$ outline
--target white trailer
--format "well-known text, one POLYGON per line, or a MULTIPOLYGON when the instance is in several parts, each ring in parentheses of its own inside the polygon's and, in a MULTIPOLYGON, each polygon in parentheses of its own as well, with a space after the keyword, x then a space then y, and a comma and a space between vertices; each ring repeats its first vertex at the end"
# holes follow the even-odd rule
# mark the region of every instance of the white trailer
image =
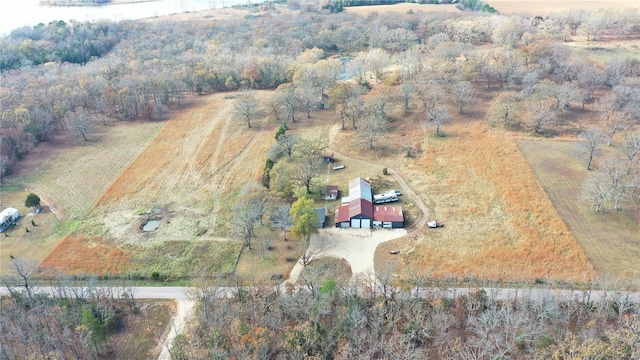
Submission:
POLYGON ((399 201, 399 200, 398 196, 394 193, 386 193, 384 194, 378 194, 373 196, 374 203, 377 204, 387 203, 392 202, 399 201))
POLYGON ((4 231, 12 225, 19 219, 20 215, 18 210, 10 207, 10 208, 5 209, 1 212, 0 217, 0 232, 4 231))

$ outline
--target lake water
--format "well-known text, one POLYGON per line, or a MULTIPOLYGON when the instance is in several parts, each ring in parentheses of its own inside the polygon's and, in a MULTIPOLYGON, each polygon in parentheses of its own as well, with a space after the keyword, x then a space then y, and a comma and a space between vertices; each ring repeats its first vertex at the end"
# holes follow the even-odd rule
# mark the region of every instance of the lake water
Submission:
POLYGON ((54 20, 62 20, 66 22, 71 19, 79 21, 91 21, 101 19, 106 19, 114 21, 138 19, 180 13, 258 3, 263 1, 257 0, 161 0, 146 2, 98 6, 81 6, 71 7, 45 6, 39 5, 39 0, 0 0, 0 36, 7 36, 13 29, 24 26, 33 26, 39 23, 47 23, 54 20))

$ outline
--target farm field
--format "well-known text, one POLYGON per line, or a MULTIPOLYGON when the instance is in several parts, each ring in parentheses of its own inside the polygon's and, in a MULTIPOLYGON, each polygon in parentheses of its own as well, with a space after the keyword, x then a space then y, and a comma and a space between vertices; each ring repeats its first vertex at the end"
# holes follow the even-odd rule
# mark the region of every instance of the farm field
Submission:
POLYGON ((265 154, 276 127, 267 123, 266 117, 257 121, 255 129, 246 129, 243 122, 233 120, 232 111, 233 95, 218 94, 208 97, 196 98, 201 103, 184 111, 169 121, 143 153, 124 170, 104 192, 77 231, 78 236, 67 237, 42 263, 48 267, 73 273, 96 272, 103 261, 85 260, 82 248, 92 249, 98 246, 106 246, 102 254, 113 255, 123 261, 110 261, 113 267, 102 269, 102 273, 119 273, 124 271, 147 276, 155 270, 173 278, 189 277, 195 273, 230 272, 234 265, 228 261, 235 258, 239 249, 239 242, 228 242, 230 211, 238 184, 259 180, 265 158, 254 154, 265 154), (141 227, 150 218, 160 221, 160 226, 154 232, 142 232, 141 227))
POLYGON ((570 10, 598 10, 603 8, 618 9, 637 8, 638 4, 636 0, 611 0, 606 2, 594 0, 535 0, 529 1, 507 0, 488 0, 487 3, 503 14, 509 15, 516 14, 525 14, 546 16, 553 12, 558 12, 570 10))
MULTIPOLYGON (((113 180, 149 143, 160 129, 164 126, 164 122, 143 122, 129 123, 123 122, 116 126, 98 127, 89 136, 90 141, 85 142, 74 139, 56 139, 54 144, 42 143, 31 152, 19 165, 12 176, 4 178, 0 198, 3 206, 14 206, 25 216, 19 227, 10 232, 10 236, 0 240, 0 253, 39 261, 70 231, 87 215, 91 207, 113 180), (28 192, 38 193, 46 209, 45 213, 33 215, 23 205, 28 192), (24 229, 25 225, 31 229, 28 234, 24 229), (31 226, 32 219, 36 222, 36 227, 31 226)), ((1 261, 0 274, 6 274, 10 270, 8 261, 1 261)))
POLYGON ((441 12, 456 13, 461 11, 453 4, 444 4, 440 5, 428 4, 406 3, 398 3, 400 4, 384 5, 360 6, 345 7, 345 11, 358 14, 364 16, 374 13, 389 12, 397 12, 406 13, 410 11, 435 12, 441 12))
MULTIPOLYGON (((504 280, 544 278, 581 281, 595 279, 596 272, 541 188, 509 135, 501 130, 488 128, 482 120, 482 107, 444 127, 446 137, 436 138, 418 122, 415 114, 392 122, 389 135, 374 153, 352 142, 353 131, 339 131, 334 113, 328 110, 313 113, 311 117, 291 125, 291 131, 306 135, 327 133, 332 147, 350 155, 344 162, 346 169, 320 176, 319 186, 329 182, 339 185, 344 192, 349 179, 359 176, 375 179, 384 187, 394 187, 394 181, 382 185, 381 170, 384 166, 398 170, 429 206, 432 216, 447 223, 445 228, 436 230, 420 229, 406 238, 383 244, 378 252, 377 264, 386 266, 387 247, 404 249, 393 272, 408 278, 411 271, 419 271, 428 276, 466 276, 504 280), (505 159, 497 163, 490 159, 505 159)), ((171 279, 231 271, 241 243, 230 239, 228 222, 237 191, 247 182, 258 181, 277 124, 263 117, 250 129, 231 117, 233 94, 217 94, 197 99, 198 103, 169 121, 139 156, 112 182, 74 233, 63 240, 42 262, 43 266, 76 274, 87 273, 114 274, 125 272, 143 278, 156 271, 171 279), (152 233, 139 230, 149 218, 160 219, 160 226, 152 233)), ((238 265, 238 274, 265 274, 260 280, 269 280, 272 275, 286 276, 293 263, 285 261, 291 252, 278 234, 264 234, 275 238, 273 250, 263 258, 257 250, 245 251, 238 265)), ((405 205, 411 217, 418 215, 408 198, 405 205)))
POLYGON ((603 275, 621 275, 633 278, 640 276, 640 228, 635 220, 631 211, 624 211, 617 213, 597 214, 578 201, 580 194, 582 182, 586 174, 584 160, 576 156, 576 146, 575 142, 553 141, 527 141, 521 140, 516 143, 565 222, 580 244, 598 272, 603 275))
POLYGON ((438 229, 426 229, 414 234, 416 238, 402 239, 384 244, 376 252, 376 261, 408 281, 418 274, 425 277, 438 277, 481 278, 508 281, 544 279, 551 280, 586 281, 594 280, 597 275, 584 252, 565 224, 533 174, 508 133, 498 129, 488 128, 484 122, 471 120, 450 124, 446 129, 447 136, 439 139, 431 138, 426 141, 424 155, 417 159, 405 159, 401 170, 408 182, 430 207, 432 218, 444 222, 446 227, 438 229), (401 254, 389 257, 389 249, 401 249, 401 254))

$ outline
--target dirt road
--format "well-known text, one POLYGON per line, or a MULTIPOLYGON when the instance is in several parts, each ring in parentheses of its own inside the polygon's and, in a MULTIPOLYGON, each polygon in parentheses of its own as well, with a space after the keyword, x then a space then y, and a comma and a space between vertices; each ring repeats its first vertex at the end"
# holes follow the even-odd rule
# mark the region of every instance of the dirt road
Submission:
MULTIPOLYGON (((422 198, 411 188, 403 177, 395 170, 387 167, 387 172, 396 179, 404 196, 412 199, 420 210, 420 214, 414 223, 406 229, 323 229, 318 234, 313 236, 307 253, 312 259, 327 256, 345 259, 351 266, 352 278, 364 278, 369 280, 376 281, 376 276, 374 266, 374 260, 375 252, 379 244, 402 237, 413 231, 425 226, 429 217, 429 208, 422 198)), ((381 165, 372 162, 347 155, 338 151, 334 145, 335 136, 339 130, 339 125, 335 124, 330 130, 328 150, 343 160, 355 163, 377 166, 381 165)), ((299 261, 292 270, 286 283, 295 284, 303 268, 303 264, 299 261)))
POLYGON ((162 346, 162 350, 158 359, 161 360, 170 360, 171 358, 170 350, 177 335, 184 332, 187 321, 193 317, 196 300, 190 300, 178 299, 176 313, 171 320, 171 327, 165 338, 161 342, 162 346))
MULTIPOLYGON (((405 229, 410 233, 425 226, 430 216, 429 208, 425 202, 409 185, 402 175, 397 170, 387 167, 387 172, 393 176, 399 183, 403 196, 410 197, 415 203, 420 210, 420 214, 414 223, 405 229)), ((334 145, 335 136, 341 127, 337 124, 331 128, 329 137, 328 152, 332 152, 336 157, 353 162, 370 165, 380 165, 370 161, 357 158, 345 154, 338 151, 334 145)))

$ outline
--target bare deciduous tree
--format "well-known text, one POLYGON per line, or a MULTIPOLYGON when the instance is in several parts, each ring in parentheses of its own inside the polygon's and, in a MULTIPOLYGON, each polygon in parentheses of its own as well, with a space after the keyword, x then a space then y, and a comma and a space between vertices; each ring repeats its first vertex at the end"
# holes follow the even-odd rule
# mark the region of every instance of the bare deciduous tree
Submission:
POLYGON ((528 115, 527 128, 537 134, 541 134, 545 132, 550 125, 554 124, 556 119, 552 101, 549 99, 533 99, 527 104, 528 115))
POLYGON ((593 128, 584 131, 578 136, 582 141, 578 144, 582 150, 583 154, 585 154, 587 158, 587 170, 591 170, 592 161, 597 153, 598 147, 601 144, 604 134, 601 129, 593 128))
POLYGON ((305 138, 300 141, 299 151, 303 158, 321 158, 323 152, 325 148, 323 136, 318 136, 316 137, 309 137, 305 138))
POLYGON ((432 81, 428 81, 423 84, 419 85, 417 94, 419 99, 422 103, 425 113, 427 113, 433 109, 436 106, 444 101, 444 95, 441 87, 436 83, 432 81))
POLYGON ((371 114, 364 117, 361 123, 355 138, 360 144, 365 144, 369 150, 374 150, 381 141, 385 136, 386 127, 385 124, 386 120, 380 117, 371 114))
POLYGON ((17 258, 12 255, 9 255, 9 259, 15 273, 15 277, 2 279, 9 292, 13 292, 14 287, 22 287, 31 300, 33 296, 34 276, 38 262, 34 260, 29 260, 21 258, 17 258))
POLYGON ((291 120, 291 122, 296 122, 296 114, 298 110, 299 106, 299 99, 292 84, 282 84, 276 90, 279 94, 278 98, 281 104, 284 109, 285 114, 285 118, 291 120))
POLYGON ((498 123, 507 128, 517 126, 523 109, 518 94, 513 92, 503 92, 492 99, 487 115, 487 119, 492 126, 497 123, 498 123))
POLYGON ((613 144, 613 138, 619 131, 624 130, 630 124, 631 120, 628 114, 620 109, 620 103, 617 94, 610 94, 597 103, 597 108, 600 112, 600 120, 604 133, 607 137, 607 145, 610 146, 613 144))
POLYGON ((286 234, 287 230, 291 227, 292 223, 292 219, 290 213, 290 206, 278 206, 272 210, 271 215, 271 219, 273 226, 283 231, 283 240, 286 241, 286 234))
POLYGON ((329 93, 329 103, 334 107, 340 118, 342 131, 346 129, 346 121, 351 117, 353 128, 355 129, 356 118, 359 118, 362 107, 362 101, 359 96, 364 93, 364 89, 358 85, 346 83, 342 83, 335 86, 329 93))
POLYGON ((415 92, 415 86, 411 83, 406 82, 402 84, 397 88, 396 93, 396 98, 399 102, 405 115, 408 113, 413 95, 415 92))
POLYGON ((455 83, 451 89, 452 96, 460 114, 463 114, 465 108, 471 105, 475 102, 475 93, 472 84, 468 81, 460 81, 455 83))
POLYGON ((263 218, 266 212, 266 199, 267 193, 265 188, 257 184, 249 183, 243 187, 234 206, 234 211, 235 215, 232 222, 232 227, 234 234, 241 237, 245 246, 251 250, 251 241, 255 236, 255 226, 263 224, 263 218))
POLYGON ((83 107, 79 107, 73 111, 68 111, 65 116, 65 119, 71 129, 75 130, 79 134, 81 135, 84 141, 88 141, 87 134, 90 131, 92 123, 90 114, 83 107))
POLYGON ((623 155, 628 161, 627 169, 626 173, 631 174, 633 164, 638 162, 640 151, 640 131, 636 131, 634 132, 630 132, 625 135, 625 139, 621 147, 621 151, 623 155))
POLYGON ((234 105, 234 113, 240 118, 244 120, 249 128, 251 128, 251 121, 257 116, 258 110, 258 101, 253 94, 249 93, 244 93, 239 96, 234 105))
POLYGON ((304 187, 307 194, 311 194, 311 187, 315 178, 318 174, 323 160, 319 157, 308 156, 296 162, 292 168, 290 173, 291 179, 293 183, 300 187, 304 187))
POLYGON ((299 136, 295 134, 286 134, 286 133, 279 136, 276 143, 279 151, 287 154, 288 159, 292 159, 291 158, 294 152, 299 148, 301 140, 299 136))
POLYGON ((445 124, 451 120, 451 116, 447 108, 443 105, 438 105, 428 110, 426 117, 426 121, 425 126, 433 126, 435 129, 435 136, 438 137, 440 136, 441 127, 445 124))

